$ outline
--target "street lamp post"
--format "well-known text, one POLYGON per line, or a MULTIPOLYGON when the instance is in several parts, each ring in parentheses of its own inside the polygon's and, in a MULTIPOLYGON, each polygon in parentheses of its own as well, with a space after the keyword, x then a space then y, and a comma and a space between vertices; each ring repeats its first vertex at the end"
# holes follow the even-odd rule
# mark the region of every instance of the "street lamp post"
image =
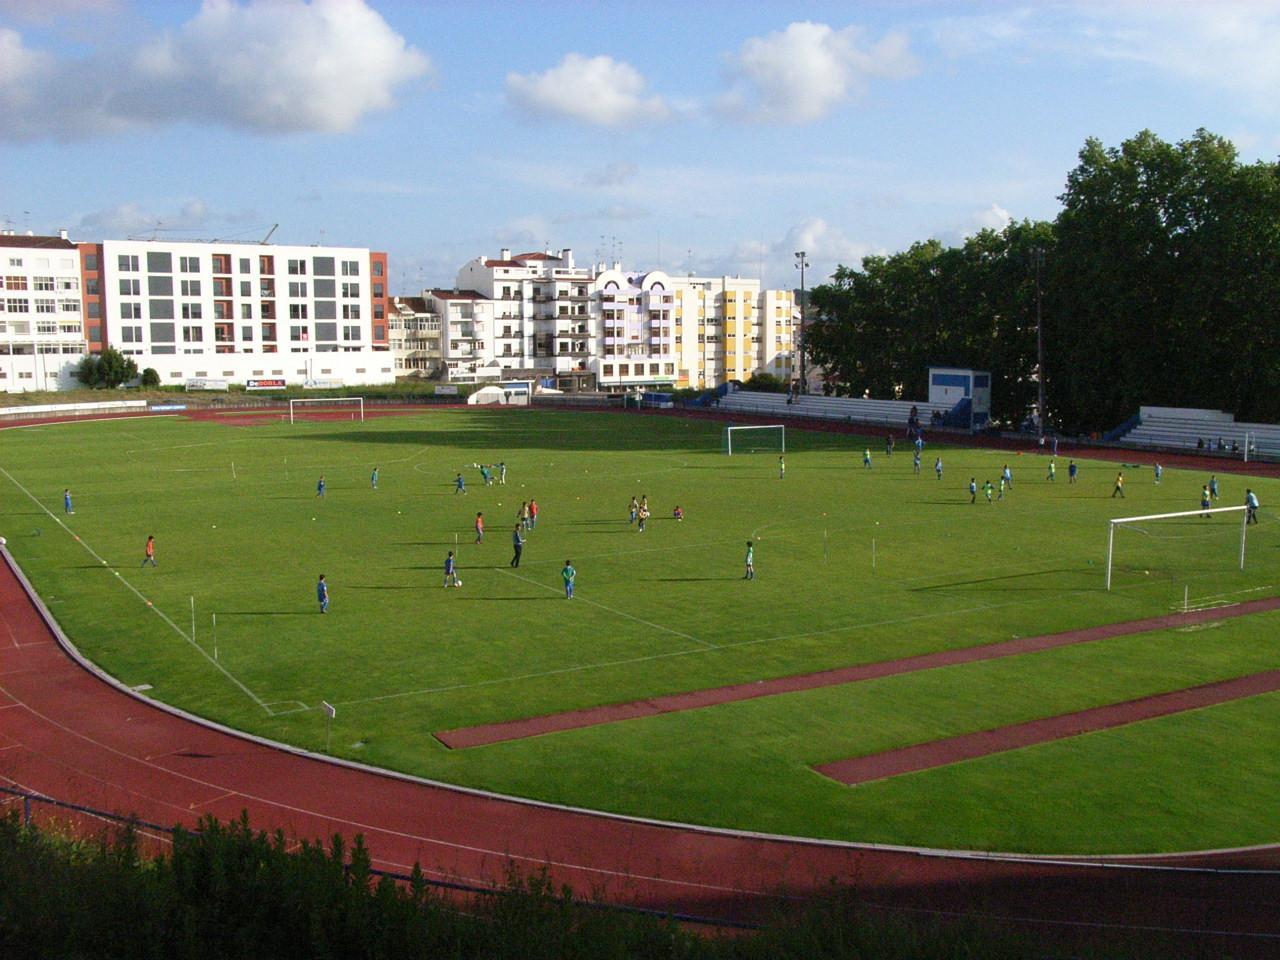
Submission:
POLYGON ((798 251, 794 254, 796 261, 796 267, 800 272, 800 330, 799 357, 800 393, 807 394, 808 388, 806 366, 806 304, 805 271, 808 266, 805 251, 798 251))
POLYGON ((1035 263, 1036 322, 1037 346, 1037 382, 1038 396, 1037 403, 1038 439, 1043 443, 1046 417, 1045 404, 1044 353, 1042 330, 1042 300, 1041 271, 1043 260, 1043 250, 1037 246, 1034 253, 1035 263))

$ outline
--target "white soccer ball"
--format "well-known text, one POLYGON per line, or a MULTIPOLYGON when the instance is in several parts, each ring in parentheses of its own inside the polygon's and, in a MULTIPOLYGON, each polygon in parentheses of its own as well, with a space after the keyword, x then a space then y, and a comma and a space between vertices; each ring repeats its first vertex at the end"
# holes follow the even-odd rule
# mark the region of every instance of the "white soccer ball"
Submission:
POLYGON ((0 547, 7 545, 7 539, 3 537, 0 537, 0 547))
POLYGON ((457 578, 456 583, 456 587, 461 587, 463 584, 461 580, 457 578))

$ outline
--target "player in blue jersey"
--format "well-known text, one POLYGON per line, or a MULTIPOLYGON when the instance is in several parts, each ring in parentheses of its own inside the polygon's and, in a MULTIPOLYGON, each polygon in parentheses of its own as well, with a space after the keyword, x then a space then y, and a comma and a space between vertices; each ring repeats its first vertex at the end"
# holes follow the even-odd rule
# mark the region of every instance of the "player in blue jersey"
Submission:
POLYGON ((444 587, 447 588, 451 586, 457 587, 461 585, 457 575, 454 553, 451 549, 447 555, 444 565, 444 587))
POLYGON ((321 614, 326 613, 329 605, 329 591, 325 576, 322 572, 319 577, 316 587, 316 594, 321 614))
POLYGON ((458 473, 455 480, 455 495, 459 493, 467 494, 467 491, 464 478, 462 474, 458 473))
POLYGON ((976 503, 976 498, 978 487, 976 483, 976 477, 971 477, 968 488, 971 496, 971 504, 976 503))
POLYGON ((1163 467, 1158 461, 1154 466, 1154 484, 1160 484, 1162 480, 1163 467))
POLYGON ((69 489, 64 489, 64 512, 69 515, 74 514, 75 512, 72 503, 72 498, 69 489))
POLYGON ((940 456, 935 459, 934 468, 937 480, 941 481, 943 477, 943 463, 940 456))
POLYGON ((1078 467, 1074 460, 1070 460, 1068 467, 1068 480, 1069 484, 1075 484, 1077 481, 1078 467))
POLYGON ((1002 482, 1003 480, 1003 486, 1007 486, 1010 490, 1012 487, 1012 474, 1009 466, 1006 462, 1003 467, 1001 477, 1002 482))
POLYGON ((513 568, 518 568, 520 565, 523 547, 526 542, 522 535, 523 525, 517 522, 514 527, 512 538, 513 550, 513 557, 509 565, 513 568))
POLYGON ((317 483, 316 492, 316 497, 321 498, 325 496, 326 486, 326 482, 325 478, 322 474, 317 483))
POLYGON ((870 469, 872 466, 871 453, 869 448, 864 448, 863 462, 864 468, 870 469))
POLYGON ((1211 475, 1211 476, 1208 486, 1211 498, 1216 501, 1219 497, 1219 487, 1216 475, 1211 475))

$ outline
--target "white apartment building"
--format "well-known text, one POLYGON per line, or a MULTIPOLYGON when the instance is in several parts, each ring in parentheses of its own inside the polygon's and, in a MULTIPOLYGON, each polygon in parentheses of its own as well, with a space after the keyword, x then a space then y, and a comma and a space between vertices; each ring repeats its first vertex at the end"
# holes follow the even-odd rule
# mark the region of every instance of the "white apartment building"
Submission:
POLYGON ((58 237, 22 235, 7 231, 0 235, 0 273, 3 288, 0 292, 0 392, 22 392, 63 389, 75 386, 75 369, 87 349, 83 312, 80 254, 76 244, 68 240, 65 233, 58 237))
POLYGON ((235 384, 255 380, 362 384, 391 383, 396 375, 387 337, 386 256, 364 248, 125 240, 101 243, 100 267, 105 341, 135 361, 140 369, 154 368, 164 384, 180 384, 189 379, 224 379, 235 384))
POLYGON ((467 381, 530 378, 566 389, 595 386, 611 392, 637 388, 712 387, 731 379, 748 380, 754 373, 770 373, 789 380, 792 369, 794 306, 791 291, 761 289, 759 279, 683 277, 656 271, 640 274, 624 271, 620 263, 576 267, 572 250, 518 254, 503 249, 498 259, 479 257, 459 269, 456 289, 424 291, 424 298, 442 321, 441 352, 450 378, 467 381))
POLYGON ((441 319, 439 314, 432 311, 425 297, 406 297, 396 296, 391 298, 387 313, 389 344, 397 375, 435 375, 442 365, 440 338, 441 334, 441 319))

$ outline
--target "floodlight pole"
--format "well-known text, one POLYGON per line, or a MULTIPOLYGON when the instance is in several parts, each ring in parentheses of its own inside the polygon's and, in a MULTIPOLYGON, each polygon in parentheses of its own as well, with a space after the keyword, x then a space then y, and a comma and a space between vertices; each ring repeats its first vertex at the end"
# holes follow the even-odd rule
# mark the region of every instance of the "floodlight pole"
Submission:
POLYGON ((1038 396, 1037 405, 1038 439, 1043 443, 1046 413, 1045 408, 1044 349, 1042 331, 1042 299, 1041 270, 1043 262, 1043 248, 1037 247, 1034 252, 1035 270, 1037 359, 1037 380, 1038 396))
POLYGON ((796 267, 800 272, 800 318, 799 357, 800 393, 807 394, 808 390, 806 367, 806 328, 807 302, 805 280, 805 271, 808 266, 805 251, 798 251, 794 254, 796 261, 796 267))

